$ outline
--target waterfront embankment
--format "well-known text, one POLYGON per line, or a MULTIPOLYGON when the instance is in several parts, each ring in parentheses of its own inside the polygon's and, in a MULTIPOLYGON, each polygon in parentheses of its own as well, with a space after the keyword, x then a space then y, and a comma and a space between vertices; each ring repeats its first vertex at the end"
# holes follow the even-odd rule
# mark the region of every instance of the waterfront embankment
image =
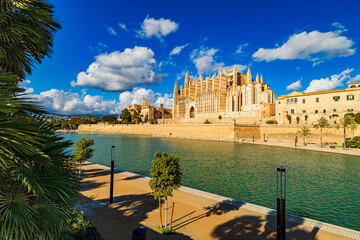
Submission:
MULTIPOLYGON (((354 155, 360 155, 360 149, 350 149, 344 150, 341 148, 330 148, 330 143, 341 145, 343 141, 343 129, 332 128, 323 130, 323 141, 325 144, 325 148, 320 148, 320 130, 311 128, 312 135, 306 138, 307 146, 304 146, 302 138, 298 137, 298 143, 296 147, 294 142, 297 132, 301 126, 273 125, 245 125, 223 124, 133 124, 125 125, 119 124, 115 125, 111 124, 85 124, 79 126, 78 133, 99 134, 128 134, 149 135, 155 137, 180 138, 185 139, 207 140, 214 141, 223 141, 244 142, 274 146, 293 148, 341 154, 354 155)), ((353 131, 348 131, 348 137, 360 135, 360 127, 353 131)))
MULTIPOLYGON (((185 187, 175 191, 173 197, 168 199, 170 203, 175 202, 175 208, 172 227, 180 234, 166 236, 160 235, 157 230, 160 221, 158 202, 152 197, 148 183, 150 178, 126 172, 115 172, 114 203, 108 205, 110 172, 108 167, 87 163, 83 166, 82 175, 82 197, 77 206, 79 210, 84 211, 85 214, 106 239, 131 239, 131 230, 142 225, 148 228, 147 239, 200 239, 204 240, 229 239, 276 239, 276 216, 274 210, 259 206, 234 200, 209 193, 185 187)), ((293 215, 287 215, 287 239, 315 239, 319 240, 352 239, 360 239, 360 233, 356 231, 293 215)))

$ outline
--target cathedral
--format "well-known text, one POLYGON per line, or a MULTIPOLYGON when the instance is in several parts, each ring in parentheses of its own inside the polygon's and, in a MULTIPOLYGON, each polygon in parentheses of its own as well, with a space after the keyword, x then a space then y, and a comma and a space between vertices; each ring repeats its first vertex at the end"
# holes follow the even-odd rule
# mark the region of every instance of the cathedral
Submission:
POLYGON ((180 91, 176 80, 175 83, 173 98, 173 118, 221 118, 220 117, 239 119, 239 121, 247 119, 255 119, 260 120, 266 117, 270 117, 275 115, 275 92, 270 90, 268 85, 263 83, 263 77, 257 74, 256 79, 253 79, 249 68, 246 74, 238 73, 235 65, 231 73, 225 68, 224 75, 221 68, 218 75, 215 73, 212 77, 208 77, 204 80, 201 74, 197 79, 196 75, 192 82, 187 71, 185 78, 184 86, 180 86, 180 91))

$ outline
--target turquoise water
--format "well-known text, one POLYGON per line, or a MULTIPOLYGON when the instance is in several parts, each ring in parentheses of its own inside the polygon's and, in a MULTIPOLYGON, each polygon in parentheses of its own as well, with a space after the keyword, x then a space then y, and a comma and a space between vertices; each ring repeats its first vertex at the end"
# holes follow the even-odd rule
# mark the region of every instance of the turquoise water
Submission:
POLYGON ((77 134, 63 134, 64 138, 76 141, 85 135, 95 139, 95 152, 93 158, 89 161, 100 164, 110 166, 110 150, 112 145, 116 145, 116 153, 115 168, 144 175, 150 176, 149 171, 154 154, 158 149, 181 157, 181 165, 184 170, 182 185, 271 208, 276 210, 276 168, 281 166, 287 169, 287 212, 306 217, 353 229, 360 230, 360 157, 284 148, 255 145, 243 143, 220 142, 159 138, 145 136, 125 135, 77 134))

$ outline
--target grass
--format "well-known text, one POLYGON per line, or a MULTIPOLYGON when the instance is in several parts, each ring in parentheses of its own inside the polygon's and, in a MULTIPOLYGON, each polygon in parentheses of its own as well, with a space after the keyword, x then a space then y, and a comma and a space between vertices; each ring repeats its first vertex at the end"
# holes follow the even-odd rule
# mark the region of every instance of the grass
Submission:
POLYGON ((167 235, 176 234, 177 232, 175 230, 168 228, 163 227, 165 226, 159 226, 158 228, 161 234, 167 235))

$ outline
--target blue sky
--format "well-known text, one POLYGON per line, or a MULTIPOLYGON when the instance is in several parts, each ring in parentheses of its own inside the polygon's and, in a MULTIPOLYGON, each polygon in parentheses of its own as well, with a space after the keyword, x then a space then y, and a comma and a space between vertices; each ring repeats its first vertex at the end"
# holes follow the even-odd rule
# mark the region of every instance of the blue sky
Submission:
POLYGON ((174 83, 177 78, 182 85, 185 71, 188 70, 192 77, 201 73, 205 76, 219 71, 220 66, 224 67, 236 65, 245 74, 249 66, 254 77, 258 73, 263 75, 264 81, 276 92, 276 96, 289 93, 294 90, 306 92, 346 87, 348 81, 360 81, 360 72, 358 46, 360 32, 359 1, 223 1, 219 2, 203 1, 131 1, 59 0, 52 0, 56 13, 63 27, 56 35, 53 55, 51 59, 47 59, 23 82, 28 91, 43 103, 49 112, 61 114, 119 114, 124 107, 140 101, 143 95, 150 96, 153 104, 164 103, 166 107, 171 107, 174 83))

